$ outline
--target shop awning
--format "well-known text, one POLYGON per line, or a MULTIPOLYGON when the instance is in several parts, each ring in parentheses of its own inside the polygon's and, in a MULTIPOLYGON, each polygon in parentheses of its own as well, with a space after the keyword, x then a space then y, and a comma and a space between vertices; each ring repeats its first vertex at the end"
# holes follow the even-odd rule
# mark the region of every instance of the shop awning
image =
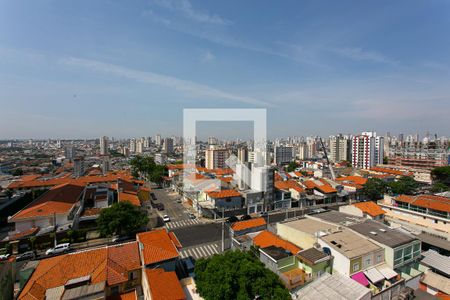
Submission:
POLYGON ((351 276, 351 278, 359 283, 364 286, 368 286, 369 284, 369 282, 365 276, 363 272, 359 272, 351 276))
POLYGON ((372 268, 365 271, 364 272, 365 276, 374 284, 381 281, 385 279, 385 278, 376 268, 372 268))
POLYGON ((382 266, 377 267, 377 270, 388 280, 393 278, 397 276, 398 274, 392 269, 386 265, 382 265, 382 266))

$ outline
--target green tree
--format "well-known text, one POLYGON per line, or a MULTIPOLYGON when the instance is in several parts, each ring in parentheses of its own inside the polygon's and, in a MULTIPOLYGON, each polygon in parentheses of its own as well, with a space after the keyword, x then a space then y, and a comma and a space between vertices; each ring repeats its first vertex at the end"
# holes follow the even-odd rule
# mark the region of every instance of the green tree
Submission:
POLYGON ((363 187, 363 194, 370 200, 377 200, 382 198, 384 194, 387 190, 387 186, 385 182, 382 180, 378 178, 369 178, 363 187))
POLYGON ((393 194, 403 194, 410 195, 414 194, 417 190, 419 186, 417 182, 411 177, 407 176, 402 177, 396 181, 392 182, 388 185, 390 189, 393 194))
POLYGON ((166 167, 161 165, 157 165, 151 157, 135 156, 130 162, 133 177, 139 178, 143 178, 159 184, 163 181, 163 176, 167 176, 167 171, 166 167))
POLYGON ((294 170, 300 166, 295 162, 290 162, 286 168, 287 173, 288 172, 291 172, 296 171, 294 170))
POLYGON ((437 182, 433 184, 430 190, 433 193, 440 193, 445 192, 450 190, 450 187, 445 184, 441 182, 437 182))
POLYGON ((147 224, 149 220, 146 214, 130 203, 130 202, 127 201, 115 203, 111 206, 102 210, 97 220, 97 224, 99 228, 100 232, 103 236, 110 236, 115 234, 119 235, 132 233, 136 231, 147 224))
POLYGON ((434 183, 439 182, 444 184, 450 187, 450 166, 442 166, 444 167, 440 167, 434 168, 431 172, 431 176, 433 180, 434 183))
POLYGON ((291 299, 289 292, 283 285, 277 275, 268 269, 250 253, 238 251, 228 251, 223 254, 214 256, 206 259, 200 259, 196 262, 195 269, 197 289, 201 297, 207 300, 218 299, 230 300, 239 299, 255 299, 256 295, 264 299, 291 299))

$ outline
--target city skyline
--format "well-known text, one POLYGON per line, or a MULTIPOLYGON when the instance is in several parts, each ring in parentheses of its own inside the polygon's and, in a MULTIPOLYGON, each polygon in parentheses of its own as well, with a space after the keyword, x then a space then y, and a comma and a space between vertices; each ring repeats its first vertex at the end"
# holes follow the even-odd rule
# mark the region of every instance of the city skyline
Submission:
POLYGON ((37 3, 0 2, 0 103, 2 110, 0 121, 0 138, 20 138, 126 136, 158 132, 164 135, 181 134, 183 108, 267 108, 269 137, 300 135, 330 135, 336 131, 354 133, 369 129, 379 132, 436 132, 440 135, 450 135, 450 126, 447 118, 450 107, 448 82, 450 78, 450 40, 447 33, 450 20, 448 2, 437 2, 430 5, 417 1, 386 2, 379 4, 344 2, 339 3, 295 2, 251 4, 231 1, 216 3, 189 1, 152 0, 136 2, 132 5, 105 1, 68 3, 49 1, 37 3))

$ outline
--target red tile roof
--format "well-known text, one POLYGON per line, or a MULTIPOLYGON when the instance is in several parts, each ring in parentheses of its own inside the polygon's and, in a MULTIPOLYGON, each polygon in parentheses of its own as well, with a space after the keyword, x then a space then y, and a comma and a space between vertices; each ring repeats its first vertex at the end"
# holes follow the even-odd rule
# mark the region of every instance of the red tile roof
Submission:
POLYGON ((352 183, 358 185, 363 185, 367 182, 367 178, 366 178, 359 176, 346 176, 344 177, 336 178, 336 181, 339 181, 348 183, 352 183))
POLYGON ((378 205, 376 203, 371 201, 366 201, 368 202, 364 202, 354 203, 353 206, 354 206, 361 210, 363 212, 368 214, 373 217, 374 217, 385 214, 386 212, 378 205))
POLYGON ((142 245, 141 249, 143 256, 145 266, 146 265, 152 264, 175 258, 179 257, 176 244, 166 230, 167 229, 159 229, 150 231, 137 234, 137 239, 142 245))
POLYGON ((289 180, 285 181, 276 181, 274 185, 276 186, 274 187, 280 190, 286 190, 293 189, 300 193, 304 192, 304 190, 299 183, 293 180, 289 180))
POLYGON ((146 269, 145 271, 148 283, 150 290, 152 300, 183 300, 187 298, 180 283, 175 272, 166 272, 162 269, 146 269))
POLYGON ((67 214, 80 199, 84 190, 84 186, 70 183, 66 183, 52 188, 13 216, 10 220, 11 222, 15 222, 19 220, 31 218, 52 216, 54 214, 67 214))
POLYGON ((265 248, 271 246, 275 246, 287 250, 293 254, 297 254, 298 252, 302 250, 302 249, 291 243, 287 241, 282 239, 276 235, 266 230, 263 231, 253 238, 253 243, 261 248, 265 248))
POLYGON ((335 193, 337 192, 335 188, 334 188, 328 183, 324 180, 322 179, 320 180, 309 180, 302 182, 307 188, 308 189, 316 189, 324 193, 335 193))
POLYGON ((235 190, 222 190, 220 191, 215 191, 207 192, 207 195, 212 198, 223 198, 234 197, 238 197, 242 194, 235 190))
POLYGON ((398 170, 389 168, 379 167, 373 167, 369 169, 371 171, 383 173, 399 176, 413 176, 413 173, 411 172, 405 172, 398 170))
POLYGON ((409 203, 412 205, 444 212, 450 212, 450 199, 446 197, 441 196, 429 195, 419 195, 415 196, 401 195, 393 200, 400 202, 409 203))
POLYGON ((107 285, 111 285, 128 281, 128 272, 140 269, 138 246, 137 242, 133 242, 115 246, 111 246, 67 254, 41 260, 20 294, 18 299, 45 299, 45 294, 46 290, 60 286, 64 286, 68 280, 82 277, 90 275, 90 283, 94 284, 106 281, 107 285))
POLYGON ((236 222, 231 225, 231 228, 235 231, 239 231, 251 228, 267 225, 265 219, 261 217, 262 218, 248 219, 250 220, 240 221, 236 222))

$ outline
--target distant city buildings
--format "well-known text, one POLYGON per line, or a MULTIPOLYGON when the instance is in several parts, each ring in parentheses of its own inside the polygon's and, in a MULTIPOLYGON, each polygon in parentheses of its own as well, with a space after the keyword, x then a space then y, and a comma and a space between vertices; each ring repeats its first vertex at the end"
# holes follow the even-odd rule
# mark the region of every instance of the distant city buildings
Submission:
POLYGON ((218 148, 217 146, 211 145, 210 146, 205 152, 205 167, 208 169, 218 169, 227 168, 226 161, 230 156, 230 152, 228 149, 218 148))
POLYGON ((100 138, 100 155, 107 155, 108 153, 108 137, 104 136, 100 138))
POLYGON ((286 164, 292 161, 294 155, 294 151, 292 146, 276 146, 274 149, 274 163, 277 165, 281 165, 286 164))
POLYGON ((330 143, 329 147, 330 149, 329 158, 332 162, 351 161, 351 155, 352 151, 351 144, 352 140, 348 136, 344 136, 341 134, 337 135, 330 138, 330 143))

